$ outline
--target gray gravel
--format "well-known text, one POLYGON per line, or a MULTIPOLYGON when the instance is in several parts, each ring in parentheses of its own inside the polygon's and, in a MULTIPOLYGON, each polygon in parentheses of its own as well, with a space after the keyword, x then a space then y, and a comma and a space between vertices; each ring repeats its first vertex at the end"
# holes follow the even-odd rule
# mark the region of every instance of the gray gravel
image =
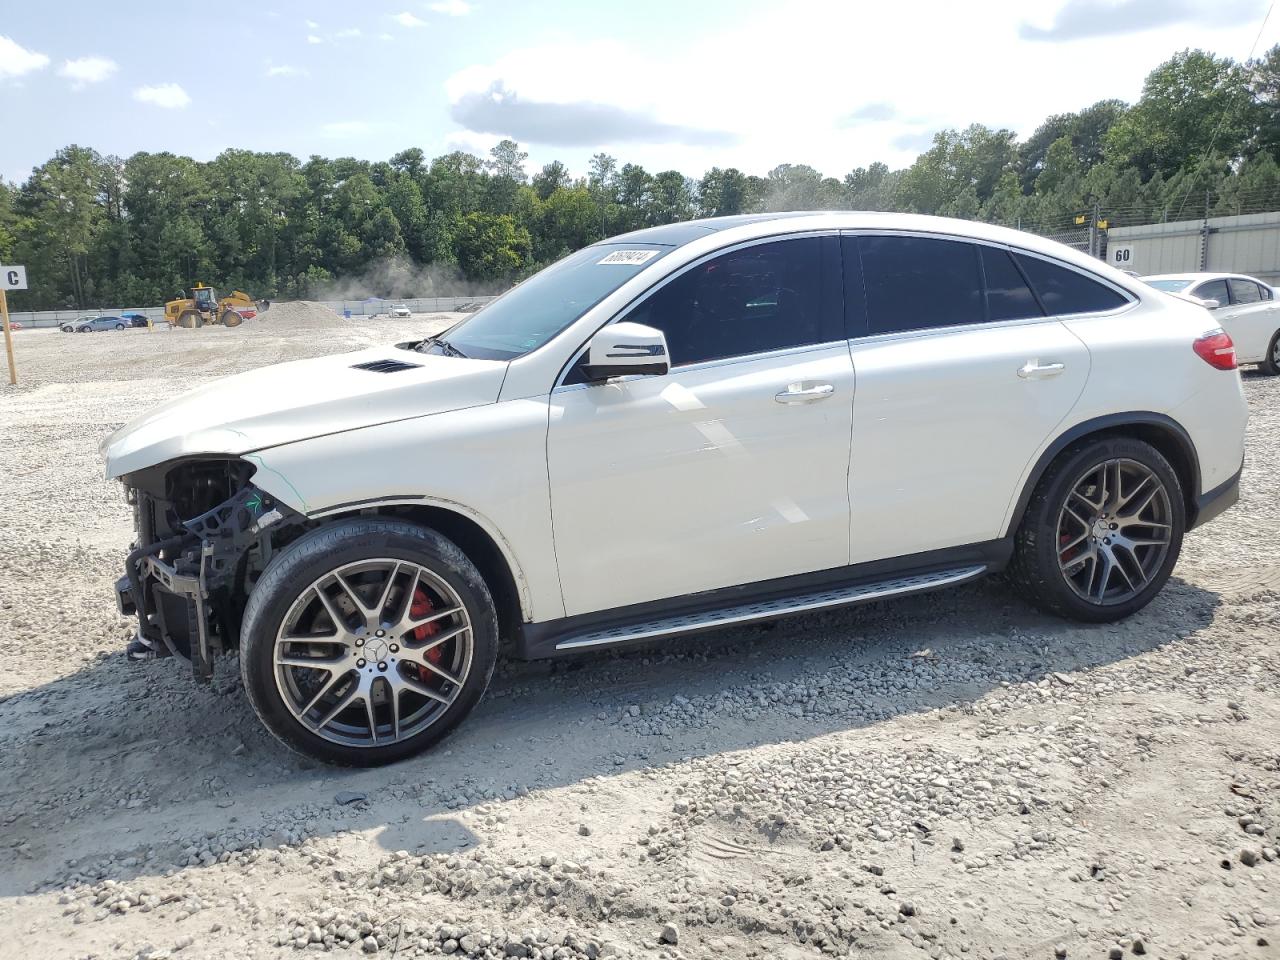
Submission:
POLYGON ((934 957, 1273 957, 1280 930, 1280 456, 1280 380, 1245 376, 1252 417, 1242 504, 1188 539, 1174 580, 1151 608, 1122 624, 1089 629, 1036 614, 993 579, 957 591, 715 634, 638 652, 499 667, 488 700, 435 753, 380 771, 331 770, 284 753, 253 719, 229 660, 209 687, 196 687, 172 660, 130 666, 121 654, 130 625, 113 611, 110 589, 131 531, 119 489, 103 480, 96 444, 110 427, 185 385, 268 362, 424 336, 451 318, 347 323, 307 305, 278 305, 265 321, 230 329, 75 336, 24 330, 16 339, 23 385, 0 394, 0 666, 0 926, 33 957, 284 957, 297 950, 411 957, 934 957))

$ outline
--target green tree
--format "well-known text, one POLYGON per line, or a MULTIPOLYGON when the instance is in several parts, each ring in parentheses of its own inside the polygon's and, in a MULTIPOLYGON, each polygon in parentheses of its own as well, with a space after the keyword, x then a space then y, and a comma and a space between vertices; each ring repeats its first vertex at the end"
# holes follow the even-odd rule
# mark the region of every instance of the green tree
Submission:
POLYGON ((457 227, 454 243, 459 265, 468 278, 484 281, 504 281, 514 279, 528 263, 532 248, 532 240, 527 230, 509 216, 473 212, 464 216, 457 227))

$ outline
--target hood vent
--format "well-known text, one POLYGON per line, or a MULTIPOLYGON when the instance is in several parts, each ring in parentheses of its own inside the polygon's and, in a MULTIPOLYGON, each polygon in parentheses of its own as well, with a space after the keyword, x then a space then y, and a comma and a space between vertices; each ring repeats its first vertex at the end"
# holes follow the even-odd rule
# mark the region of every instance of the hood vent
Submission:
POLYGON ((395 359, 384 359, 352 365, 352 369, 358 369, 381 373, 393 373, 421 367, 421 364, 411 363, 395 359))

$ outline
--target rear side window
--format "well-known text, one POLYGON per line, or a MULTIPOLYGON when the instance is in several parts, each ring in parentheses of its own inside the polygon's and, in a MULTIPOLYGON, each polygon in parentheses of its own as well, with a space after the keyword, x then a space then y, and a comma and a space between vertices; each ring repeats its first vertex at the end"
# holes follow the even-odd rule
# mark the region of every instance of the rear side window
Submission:
POLYGON ((1258 285, 1251 281, 1236 279, 1230 279, 1228 283, 1232 304, 1247 304, 1257 302, 1262 299, 1258 285))
POLYGON ((985 277, 988 317, 992 321, 1018 319, 1043 316, 1043 312, 1008 252, 1002 249, 983 246, 979 248, 985 277))
POLYGON ((978 249, 975 245, 963 242, 911 236, 861 236, 858 241, 866 299, 868 330, 872 334, 977 323, 985 321, 985 307, 978 249))
POLYGON ((1017 262, 1035 290, 1047 314, 1056 316, 1113 310, 1128 302, 1120 293, 1076 271, 1033 256, 1016 254, 1017 262))
POLYGON ((1201 284, 1192 291, 1193 296, 1206 300, 1217 300, 1220 306, 1229 304, 1227 283, 1222 278, 1201 284))

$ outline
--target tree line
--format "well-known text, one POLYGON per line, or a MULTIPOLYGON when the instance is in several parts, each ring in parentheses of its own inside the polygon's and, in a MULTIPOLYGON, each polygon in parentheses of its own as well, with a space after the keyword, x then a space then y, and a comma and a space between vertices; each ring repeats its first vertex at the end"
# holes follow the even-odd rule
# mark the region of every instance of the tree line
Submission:
POLYGON ((875 162, 836 179, 803 164, 781 164, 763 177, 717 166, 695 180, 674 169, 653 173, 600 152, 592 158, 587 176, 575 177, 557 160, 529 175, 526 153, 511 139, 499 142, 485 159, 460 151, 430 159, 417 147, 376 162, 229 149, 207 163, 169 153, 138 153, 124 160, 75 145, 60 150, 19 185, 0 181, 0 262, 26 263, 32 289, 12 297, 17 310, 158 304, 198 281, 270 297, 320 297, 355 277, 368 294, 429 296, 499 289, 580 247, 626 230, 692 218, 775 210, 852 209, 916 212, 985 220, 1053 234, 1101 211, 1113 226, 1280 208, 1280 49, 1279 44, 1256 60, 1242 63, 1198 50, 1180 51, 1149 74, 1136 104, 1107 99, 1076 112, 1050 116, 1023 142, 1012 131, 983 126, 941 131, 910 166, 896 170, 875 162))

